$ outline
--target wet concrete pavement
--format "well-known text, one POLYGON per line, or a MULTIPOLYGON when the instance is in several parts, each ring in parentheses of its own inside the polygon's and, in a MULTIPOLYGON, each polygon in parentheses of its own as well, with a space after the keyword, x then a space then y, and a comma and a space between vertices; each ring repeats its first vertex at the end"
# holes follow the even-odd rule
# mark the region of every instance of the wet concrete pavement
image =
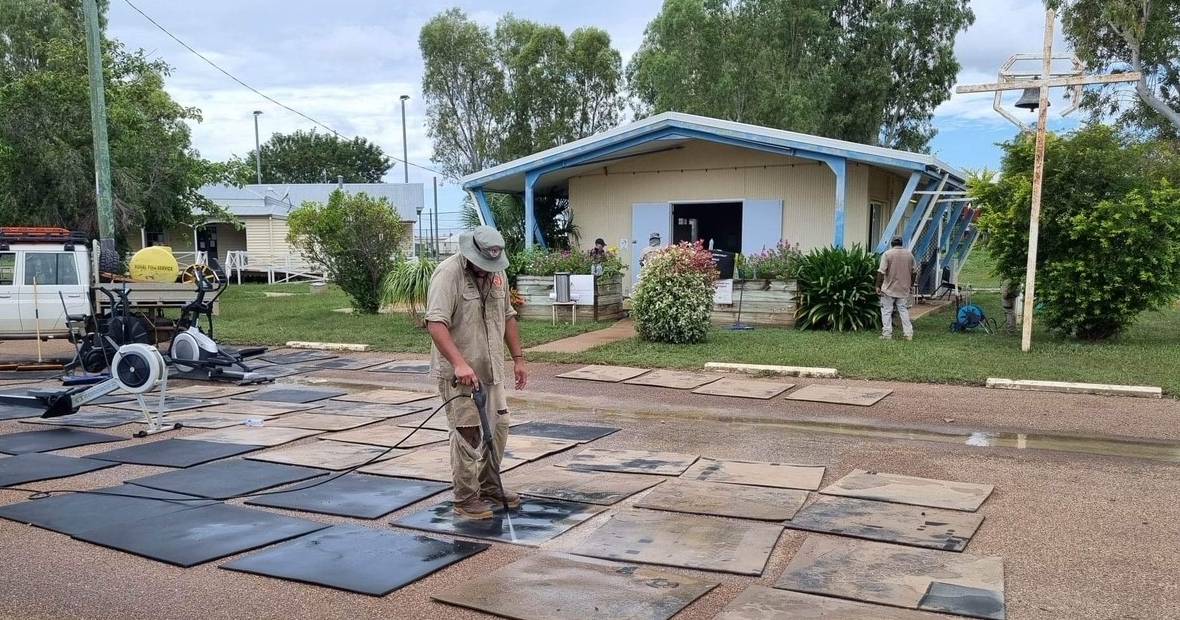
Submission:
MULTIPOLYGON (((721 458, 827 465, 824 486, 857 468, 996 485, 996 490, 979 511, 986 519, 966 549, 968 554, 1003 556, 1009 618, 1180 618, 1180 580, 1175 575, 1180 551, 1180 464, 1159 456, 1139 458, 1135 442, 1114 454, 1038 449, 1028 446, 1028 435, 1055 434, 1180 440, 1180 402, 1002 392, 976 388, 866 382, 846 382, 894 388, 895 393, 871 409, 782 400, 760 401, 696 395, 676 390, 553 379, 564 367, 537 364, 529 393, 511 393, 513 408, 534 420, 622 427, 621 432, 521 467, 527 471, 566 461, 586 447, 679 452, 721 458), (922 428, 935 435, 970 437, 972 432, 1009 432, 1026 435, 1025 449, 916 438, 900 428, 922 428), (831 422, 874 430, 860 434, 825 432, 804 422, 831 422)), ((218 569, 222 561, 181 569, 73 540, 38 528, 0 520, 0 618, 358 618, 362 617, 473 618, 481 614, 432 602, 430 594, 470 580, 537 550, 502 544, 385 597, 376 598, 218 569)), ((773 586, 808 533, 788 530, 780 537, 760 578, 678 569, 662 569, 722 583, 690 606, 678 618, 710 618, 751 583, 773 586)), ((291 379, 345 383, 352 392, 366 389, 362 382, 405 389, 430 389, 428 377, 342 371, 323 371, 291 379)), ((167 470, 161 468, 125 465, 80 476, 23 486, 40 489, 92 489, 167 470)), ((639 502, 641 492, 541 546, 541 550, 569 551, 614 514, 639 502)), ((390 522, 446 499, 445 493, 373 521, 278 510, 274 512, 321 521, 390 528, 390 522)), ((57 453, 80 456, 110 449, 109 445, 75 448, 57 453)), ((0 421, 0 434, 29 430, 32 425, 0 421)), ((0 490, 0 505, 24 500, 26 493, 0 490)), ((186 429, 122 445, 202 432, 186 429)), ((132 425, 103 431, 129 435, 132 425)), ((316 442, 312 437, 289 445, 316 442)))

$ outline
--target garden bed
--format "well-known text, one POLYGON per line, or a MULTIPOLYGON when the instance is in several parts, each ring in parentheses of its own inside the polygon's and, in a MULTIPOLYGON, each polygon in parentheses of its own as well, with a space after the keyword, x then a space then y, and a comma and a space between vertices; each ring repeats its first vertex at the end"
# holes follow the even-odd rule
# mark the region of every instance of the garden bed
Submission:
MULTIPOLYGON (((614 321, 624 317, 622 283, 622 276, 617 274, 612 276, 594 277, 593 300, 580 299, 578 305, 579 318, 584 320, 603 321, 614 321)), ((543 276, 519 275, 517 279, 517 290, 525 304, 517 310, 523 318, 551 320, 554 299, 549 296, 554 292, 554 276, 543 276)), ((558 309, 558 319, 568 320, 572 312, 571 308, 561 305, 558 309)))
POLYGON ((740 322, 755 325, 789 327, 794 325, 798 290, 794 280, 777 280, 751 279, 733 281, 732 304, 715 304, 711 316, 711 321, 716 325, 729 325, 738 321, 740 300, 740 322))

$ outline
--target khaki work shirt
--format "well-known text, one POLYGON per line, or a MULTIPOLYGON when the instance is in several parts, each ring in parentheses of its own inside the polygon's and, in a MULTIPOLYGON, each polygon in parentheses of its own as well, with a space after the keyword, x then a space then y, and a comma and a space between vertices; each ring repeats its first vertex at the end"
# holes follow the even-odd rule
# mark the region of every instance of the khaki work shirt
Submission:
POLYGON ((882 293, 895 298, 907 298, 910 294, 914 279, 916 264, 913 254, 908 250, 902 247, 893 247, 881 256, 878 272, 884 275, 881 287, 882 293))
MULTIPOLYGON (((509 300, 507 279, 504 272, 489 274, 483 279, 476 278, 467 268, 468 261, 459 253, 441 262, 432 275, 428 293, 425 321, 445 324, 459 351, 483 383, 498 384, 503 382, 504 341, 506 320, 517 315, 509 300)), ((432 344, 432 369, 434 376, 446 380, 454 379, 454 367, 432 344)))

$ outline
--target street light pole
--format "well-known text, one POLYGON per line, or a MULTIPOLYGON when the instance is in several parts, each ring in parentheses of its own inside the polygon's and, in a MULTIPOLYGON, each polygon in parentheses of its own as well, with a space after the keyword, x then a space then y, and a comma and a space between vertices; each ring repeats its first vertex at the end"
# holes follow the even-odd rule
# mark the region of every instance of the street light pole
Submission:
POLYGON ((407 95, 400 95, 403 136, 403 159, 404 183, 408 183, 408 148, 406 128, 406 120, 405 107, 406 101, 411 98, 407 95))
POLYGON ((253 111, 256 147, 255 152, 257 184, 262 185, 261 164, 260 138, 259 133, 259 116, 263 114, 263 112, 258 110, 253 111))
POLYGON ((83 0, 83 7, 86 24, 86 41, 88 65, 89 88, 95 175, 96 198, 99 238, 109 245, 114 243, 115 233, 105 98, 98 10, 96 0, 83 0))

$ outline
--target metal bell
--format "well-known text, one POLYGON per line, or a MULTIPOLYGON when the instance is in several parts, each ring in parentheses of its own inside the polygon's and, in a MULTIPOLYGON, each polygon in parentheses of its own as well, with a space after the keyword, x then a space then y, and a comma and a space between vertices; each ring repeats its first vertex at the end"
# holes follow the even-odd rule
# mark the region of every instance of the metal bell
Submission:
POLYGON ((1015 107, 1032 111, 1039 109, 1039 102, 1040 94, 1038 88, 1028 88, 1024 90, 1022 95, 1015 105, 1015 107))

